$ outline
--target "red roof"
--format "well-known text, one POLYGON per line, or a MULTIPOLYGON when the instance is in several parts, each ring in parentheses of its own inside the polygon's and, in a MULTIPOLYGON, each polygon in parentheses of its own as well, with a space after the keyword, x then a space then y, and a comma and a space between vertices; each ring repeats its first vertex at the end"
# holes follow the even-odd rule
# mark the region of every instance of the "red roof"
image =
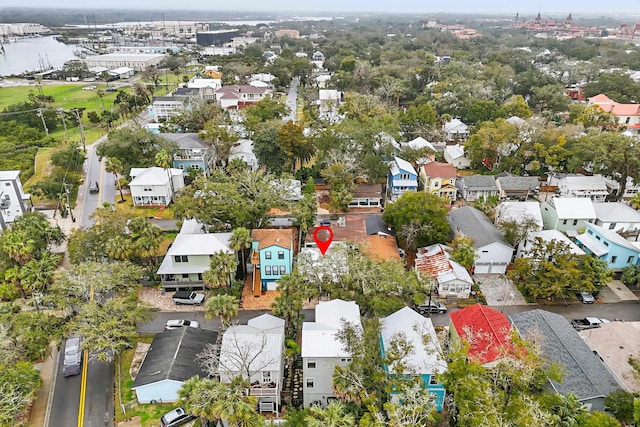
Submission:
POLYGON ((511 329, 511 324, 503 314, 486 306, 479 304, 478 304, 450 313, 450 319, 453 326, 462 340, 468 342, 470 346, 468 355, 470 360, 482 364, 492 362, 505 356, 511 348, 511 341, 510 337, 511 329))
POLYGON ((604 112, 611 113, 617 116, 631 116, 640 115, 640 104, 626 104, 618 103, 609 98, 605 94, 600 94, 593 97, 589 98, 590 103, 594 105, 601 107, 604 112))
POLYGON ((456 178, 456 168, 452 165, 448 163, 430 162, 422 166, 427 177, 436 178, 456 178))

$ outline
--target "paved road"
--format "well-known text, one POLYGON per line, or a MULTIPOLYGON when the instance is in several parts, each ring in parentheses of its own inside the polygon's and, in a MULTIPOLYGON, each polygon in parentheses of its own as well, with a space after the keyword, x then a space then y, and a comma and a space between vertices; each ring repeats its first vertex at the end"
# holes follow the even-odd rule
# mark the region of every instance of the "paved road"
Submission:
POLYGON ((77 427, 78 421, 78 413, 81 379, 80 375, 65 378, 62 375, 65 342, 62 342, 57 367, 57 371, 54 390, 52 390, 54 394, 50 411, 49 426, 54 427, 77 427))
POLYGON ((289 109, 289 113, 283 117, 283 121, 291 121, 295 122, 297 114, 297 93, 299 85, 299 77, 294 77, 291 82, 290 88, 287 97, 286 101, 286 105, 289 109))

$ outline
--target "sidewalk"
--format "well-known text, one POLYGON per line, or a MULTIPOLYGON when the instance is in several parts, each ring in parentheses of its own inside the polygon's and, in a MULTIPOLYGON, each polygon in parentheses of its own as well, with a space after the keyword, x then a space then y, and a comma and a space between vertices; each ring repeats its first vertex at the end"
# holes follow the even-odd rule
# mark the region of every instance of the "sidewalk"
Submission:
POLYGON ((46 427, 48 412, 49 400, 53 395, 51 392, 55 383, 58 358, 58 351, 56 343, 51 343, 49 347, 50 355, 42 362, 35 365, 35 369, 39 370, 44 383, 36 395, 35 399, 31 408, 29 419, 29 426, 34 427, 46 427))

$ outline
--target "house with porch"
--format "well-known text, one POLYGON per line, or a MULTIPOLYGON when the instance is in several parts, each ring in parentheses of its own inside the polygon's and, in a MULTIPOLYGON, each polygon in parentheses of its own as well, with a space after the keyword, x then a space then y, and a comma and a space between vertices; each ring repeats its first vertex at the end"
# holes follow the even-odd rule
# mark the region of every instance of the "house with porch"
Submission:
POLYGON ((382 184, 362 184, 362 183, 357 186, 352 199, 349 203, 349 209, 368 208, 378 208, 382 207, 382 184))
POLYGON ((618 202, 605 202, 603 203, 594 203, 593 208, 596 215, 595 224, 603 228, 612 230, 618 233, 637 237, 640 230, 640 212, 624 203, 618 202))
POLYGON ((452 164, 433 161, 420 166, 420 181, 425 192, 439 196, 449 201, 450 204, 456 200, 457 192, 456 182, 457 178, 456 168, 452 164))
POLYGON ((131 168, 130 175, 132 179, 129 186, 134 206, 165 206, 173 201, 175 193, 184 187, 184 170, 172 168, 165 169, 158 167, 152 167, 148 168, 131 168))
POLYGON ((24 214, 33 210, 30 194, 25 194, 20 180, 20 170, 13 170, 11 171, 0 171, 0 231, 4 230, 18 218, 24 214))
POLYGON ((485 273, 504 274, 513 255, 514 248, 509 245, 505 240, 503 235, 487 217, 484 213, 470 206, 464 206, 457 209, 452 209, 449 214, 449 223, 454 237, 456 232, 472 239, 475 250, 476 258, 474 265, 474 273, 485 273))
POLYGON ((585 228, 587 223, 594 223, 596 219, 594 204, 590 198, 574 197, 555 197, 542 203, 541 208, 541 212, 545 230, 557 230, 561 232, 577 231, 585 228))
POLYGON ((187 171, 191 169, 203 172, 204 176, 208 176, 209 172, 215 165, 215 152, 211 145, 206 143, 203 139, 199 137, 197 133, 160 133, 159 136, 170 141, 175 142, 178 146, 178 150, 174 156, 173 163, 173 167, 179 169, 187 171))
POLYGON ((356 329, 362 331, 359 307, 355 302, 336 299, 329 301, 320 301, 315 309, 315 322, 303 322, 302 329, 302 336, 301 355, 303 362, 303 401, 304 407, 315 406, 326 406, 335 399, 332 377, 336 366, 346 367, 352 360, 352 354, 337 340, 337 335, 343 328, 347 324, 356 329))
MULTIPOLYGON (((437 411, 442 411, 446 391, 436 376, 445 372, 447 368, 446 362, 443 358, 443 353, 431 319, 424 317, 409 307, 405 307, 380 320, 380 349, 383 360, 385 373, 390 376, 407 377, 405 376, 418 377, 423 381, 423 386, 434 398, 434 404, 437 411), (387 362, 385 353, 392 348, 392 343, 401 337, 412 347, 401 361, 387 362)), ((392 392, 392 400, 400 401, 403 395, 392 392)))
POLYGON ((554 392, 561 395, 574 394, 588 410, 605 411, 605 398, 612 392, 622 387, 604 364, 600 357, 591 350, 565 317, 561 315, 538 309, 512 315, 510 319, 518 333, 525 339, 540 347, 544 358, 550 363, 557 363, 564 374, 561 381, 549 380, 549 385, 554 392))
POLYGON ((169 248, 157 272, 161 280, 162 289, 166 291, 171 290, 204 289, 203 273, 209 269, 211 256, 220 252, 235 254, 229 245, 232 233, 203 233, 200 225, 195 224, 190 231, 181 231, 169 248))
POLYGON ((469 138, 470 132, 468 126, 459 119, 455 118, 448 122, 443 125, 442 130, 445 134, 448 141, 465 141, 469 138))
POLYGON ((235 377, 243 377, 250 385, 247 391, 248 395, 257 397, 260 412, 278 413, 281 405, 280 398, 282 390, 284 375, 285 327, 285 321, 270 314, 263 314, 249 320, 246 325, 231 325, 225 331, 222 338, 218 367, 218 372, 221 383, 230 383, 235 377))
POLYGON ((434 244, 417 250, 414 266, 420 277, 428 281, 436 280, 437 292, 440 298, 469 298, 471 288, 474 282, 470 274, 462 265, 451 259, 447 248, 440 244, 434 244))
POLYGON ((446 146, 444 150, 444 160, 448 163, 452 165, 457 169, 469 169, 471 164, 470 159, 465 156, 464 149, 460 144, 456 144, 454 145, 446 146))
POLYGON ((469 176, 463 176, 456 180, 456 186, 462 198, 469 202, 474 202, 479 199, 485 200, 489 197, 498 196, 499 192, 496 186, 495 177, 490 175, 471 175, 469 176))
POLYGON ((523 201, 535 196, 539 193, 540 185, 537 177, 524 177, 511 174, 507 172, 504 172, 495 176, 495 181, 499 196, 502 199, 517 199, 523 201))
POLYGON ((394 157, 394 158, 390 165, 390 170, 387 179, 387 201, 395 202, 400 196, 406 192, 415 192, 418 188, 418 175, 414 167, 408 162, 398 157, 394 157))
POLYGON ((559 193, 563 197, 589 198, 594 202, 604 202, 609 194, 609 190, 607 186, 607 180, 601 175, 586 176, 582 175, 576 174, 574 175, 567 175, 557 180, 559 193))
POLYGON ((228 86, 223 86, 215 91, 215 100, 220 106, 222 108, 226 110, 238 110, 255 104, 266 97, 266 89, 248 85, 230 85, 228 86))
POLYGON ((277 290, 277 280, 284 275, 291 273, 293 265, 294 247, 294 236, 293 229, 255 229, 251 231, 252 245, 250 259, 253 266, 253 290, 254 296, 260 296, 262 291, 273 290, 277 290))
POLYGON ((592 254, 599 259, 607 262, 607 267, 615 272, 619 272, 625 267, 638 264, 640 256, 640 242, 630 241, 626 239, 619 234, 612 230, 601 227, 594 224, 586 223, 585 233, 575 236, 576 244, 588 254, 592 254))
POLYGON ((469 346, 468 357, 470 361, 477 363, 486 368, 493 368, 501 361, 513 358, 513 348, 511 342, 511 324, 504 314, 487 306, 480 304, 476 304, 450 313, 449 335, 451 346, 459 346, 464 340, 469 346))
POLYGON ((153 97, 151 105, 148 108, 148 113, 152 120, 160 122, 168 121, 169 119, 178 115, 184 110, 185 104, 187 101, 184 97, 164 96, 160 96, 158 97, 153 97))

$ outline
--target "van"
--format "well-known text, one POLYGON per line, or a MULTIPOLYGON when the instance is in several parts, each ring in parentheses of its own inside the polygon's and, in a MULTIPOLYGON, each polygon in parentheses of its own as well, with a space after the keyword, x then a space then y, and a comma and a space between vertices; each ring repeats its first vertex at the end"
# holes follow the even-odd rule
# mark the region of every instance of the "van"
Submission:
POLYGON ((97 181, 93 181, 90 185, 89 190, 90 194, 97 194, 99 191, 99 186, 97 181))
POLYGON ((64 350, 63 371, 63 376, 66 377, 80 374, 82 361, 82 356, 81 339, 78 337, 69 337, 66 341, 64 350))

